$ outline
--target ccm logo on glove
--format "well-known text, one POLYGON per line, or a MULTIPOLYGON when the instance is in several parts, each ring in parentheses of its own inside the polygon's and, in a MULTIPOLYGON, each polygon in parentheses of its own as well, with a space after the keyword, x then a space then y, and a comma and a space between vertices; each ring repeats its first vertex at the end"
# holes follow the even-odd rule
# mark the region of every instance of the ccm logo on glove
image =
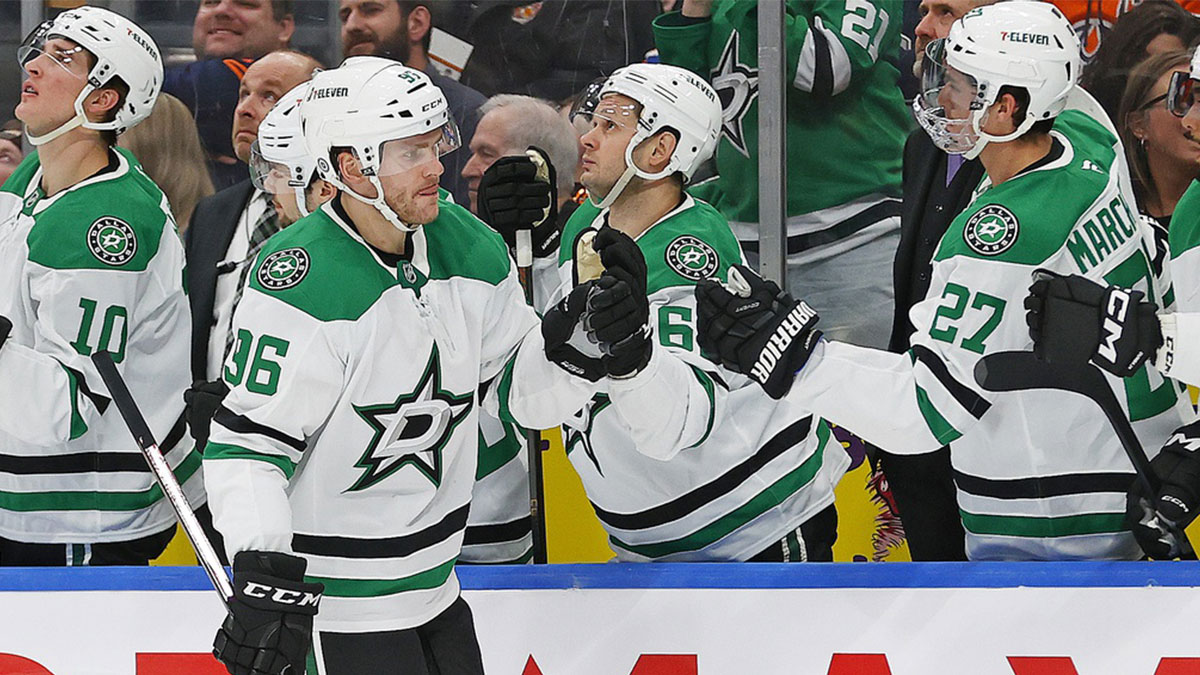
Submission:
MULTIPOLYGON (((760 383, 765 383, 770 376, 772 370, 797 335, 804 331, 809 320, 816 316, 816 312, 804 301, 800 301, 798 305, 794 307, 779 325, 768 340, 751 371, 751 375, 760 383)), ((809 331, 807 335, 811 337, 815 334, 809 331)))
POLYGON ((1105 334, 1098 348, 1100 355, 1110 362, 1115 362, 1117 358, 1116 343, 1123 336, 1126 316, 1130 302, 1130 295, 1123 290, 1113 289, 1109 294, 1108 302, 1106 308, 1106 315, 1103 325, 1105 334))
POLYGON ((321 597, 321 593, 301 592, 269 586, 252 581, 248 581, 241 590, 245 596, 258 599, 268 599, 279 604, 292 605, 299 607, 317 607, 321 597))

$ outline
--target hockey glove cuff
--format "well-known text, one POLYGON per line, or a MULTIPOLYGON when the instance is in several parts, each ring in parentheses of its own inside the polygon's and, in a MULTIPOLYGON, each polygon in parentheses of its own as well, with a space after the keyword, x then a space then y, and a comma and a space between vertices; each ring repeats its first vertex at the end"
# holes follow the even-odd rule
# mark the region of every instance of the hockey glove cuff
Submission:
POLYGON ((606 270, 596 282, 597 291, 589 295, 587 312, 584 320, 589 339, 601 346, 607 375, 616 378, 633 377, 648 364, 652 351, 651 332, 649 328, 649 300, 647 296, 647 266, 642 252, 633 239, 613 227, 605 226, 599 230, 592 244, 606 270))
POLYGON ((568 296, 544 314, 541 327, 546 358, 568 372, 591 382, 597 382, 605 376, 605 368, 599 350, 588 342, 582 319, 587 307, 588 295, 594 291, 596 281, 577 285, 568 296))
POLYGON ((712 280, 701 282, 696 288, 698 311, 698 339, 703 355, 730 370, 744 374, 757 381, 772 398, 781 399, 786 395, 796 374, 805 364, 822 335, 815 327, 820 316, 803 301, 797 301, 773 282, 764 279, 743 265, 736 265, 730 268, 728 285, 712 280))
POLYGON ((510 248, 516 248, 516 231, 531 230, 534 257, 545 257, 558 251, 560 236, 557 220, 556 172, 546 152, 531 146, 524 155, 503 157, 494 162, 485 172, 479 183, 476 200, 479 216, 487 224, 500 233, 510 248))
POLYGON ((216 411, 229 391, 228 386, 221 380, 209 381, 197 380, 189 389, 184 392, 186 418, 198 450, 202 453, 208 439, 212 420, 216 411))
POLYGON ((324 587, 321 583, 305 583, 303 579, 306 561, 296 556, 275 552, 243 551, 236 554, 233 564, 234 582, 234 595, 229 604, 229 612, 214 641, 214 656, 225 665, 231 675, 299 675, 305 671, 305 662, 310 647, 313 621, 324 587))
POLYGON ((1195 422, 1176 430, 1150 465, 1162 483, 1159 495, 1151 496, 1146 494, 1139 481, 1134 483, 1129 492, 1127 503, 1127 523, 1145 552, 1154 559, 1169 559, 1179 557, 1184 551, 1187 543, 1179 540, 1178 534, 1194 520, 1200 507, 1200 422, 1195 422))

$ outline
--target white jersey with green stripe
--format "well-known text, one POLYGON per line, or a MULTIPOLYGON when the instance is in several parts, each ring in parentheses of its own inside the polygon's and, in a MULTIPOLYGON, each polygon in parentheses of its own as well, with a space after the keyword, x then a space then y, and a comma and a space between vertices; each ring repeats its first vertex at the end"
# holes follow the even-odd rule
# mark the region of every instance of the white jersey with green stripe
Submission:
MULTIPOLYGON (((893 354, 836 343, 821 343, 796 379, 789 396, 892 453, 917 454, 949 443, 968 555, 972 559, 1132 559, 1143 555, 1124 525, 1125 493, 1134 476, 1132 466, 1096 402, 1052 389, 996 394, 976 385, 975 368, 982 356, 1000 351, 1032 349, 1022 305, 1036 268, 1137 288, 1153 298, 1160 296, 1149 263, 1149 238, 1123 189, 1119 141, 1104 125, 1077 111, 1066 111, 1055 122, 1051 154, 996 187, 985 179, 970 206, 953 221, 934 256, 933 277, 927 298, 912 309, 913 346, 907 354, 893 354)), ((1144 367, 1133 378, 1108 378, 1147 450, 1154 453, 1180 421, 1184 406, 1177 384, 1144 367)))
POLYGON ((1189 185, 1172 214, 1168 235, 1169 258, 1166 267, 1171 279, 1175 303, 1163 302, 1164 309, 1173 311, 1170 317, 1173 339, 1169 349, 1160 353, 1154 365, 1163 373, 1193 385, 1200 385, 1200 181, 1193 180, 1189 185), (1160 361, 1169 352, 1170 362, 1160 361))
POLYGON ((204 461, 215 524, 225 537, 227 551, 264 550, 294 552, 308 559, 308 579, 325 583, 325 596, 315 623, 318 629, 342 632, 397 630, 420 626, 448 607, 460 592, 452 567, 459 555, 477 469, 480 383, 498 380, 488 391, 489 407, 503 418, 552 427, 589 399, 595 388, 545 360, 536 314, 527 306, 501 238, 462 208, 441 200, 438 218, 407 236, 407 259, 393 259, 367 246, 341 210, 338 198, 271 238, 259 255, 233 321, 236 341, 222 373, 232 392, 215 415, 204 461))
MULTIPOLYGON (((618 558, 625 561, 738 561, 757 555, 834 501, 833 490, 850 461, 825 422, 794 403, 772 400, 746 378, 726 370, 701 356, 695 337, 695 284, 702 279, 725 275, 730 265, 742 262, 741 252, 723 216, 706 203, 687 196, 680 205, 646 230, 636 240, 647 262, 654 352, 648 368, 629 380, 611 381, 564 427, 566 451, 618 558)), ((573 287, 575 242, 585 230, 596 230, 608 221, 609 211, 586 204, 578 209, 565 228, 560 258, 560 298, 573 287)))
POLYGON ((460 562, 479 564, 524 564, 533 560, 528 457, 524 431, 516 425, 481 410, 479 417, 479 456, 475 483, 460 562))
POLYGON ((32 543, 100 543, 132 540, 169 528, 175 519, 132 436, 111 404, 108 391, 88 357, 97 350, 109 351, 194 507, 204 503, 199 456, 184 424, 182 395, 189 383, 188 366, 190 319, 184 287, 184 253, 165 197, 126 150, 114 150, 106 170, 47 197, 41 188, 42 169, 36 152, 27 158, 0 190, 0 314, 12 320, 12 332, 0 351, 0 537, 32 543))

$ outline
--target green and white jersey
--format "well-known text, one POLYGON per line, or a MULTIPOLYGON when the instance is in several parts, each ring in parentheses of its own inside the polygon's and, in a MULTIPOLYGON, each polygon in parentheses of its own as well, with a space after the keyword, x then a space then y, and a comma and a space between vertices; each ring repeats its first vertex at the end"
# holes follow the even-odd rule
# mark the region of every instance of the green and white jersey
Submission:
MULTIPOLYGON (((1032 349, 1023 306, 1034 270, 1041 268, 1135 288, 1158 297, 1145 243, 1148 239, 1123 191, 1118 140, 1104 125, 1077 111, 1066 111, 1054 123, 1052 154, 996 187, 985 180, 972 204, 953 221, 935 253, 930 294, 910 311, 915 331, 908 354, 891 354, 831 342, 819 345, 788 395, 892 453, 922 453, 949 443, 969 559, 1136 559, 1143 554, 1124 525, 1126 491, 1135 473, 1098 405, 1083 397, 1047 389, 998 394, 981 390, 973 372, 981 357, 999 351, 1032 349)), ((1183 402, 1176 384, 1145 368, 1129 379, 1108 378, 1146 448, 1157 450, 1181 420, 1183 402)))
POLYGON ((528 452, 523 431, 516 425, 499 419, 485 411, 481 411, 479 417, 479 457, 471 505, 460 562, 482 564, 524 564, 533 560, 529 481, 528 452))
MULTIPOLYGON (((800 237, 811 246, 828 245, 845 238, 897 211, 901 187, 902 148, 912 122, 899 88, 898 58, 902 12, 902 0, 787 0, 785 6, 786 131, 787 141, 787 206, 789 237, 800 237)), ((689 69, 711 81, 723 102, 723 128, 715 160, 720 177, 689 190, 725 214, 740 241, 758 241, 758 130, 757 3, 743 0, 718 0, 709 21, 690 21, 677 12, 664 13, 653 22, 655 40, 663 62, 689 69)))
POLYGON ((215 417, 204 460, 214 519, 230 553, 242 550, 292 551, 308 559, 308 579, 325 583, 325 596, 315 624, 321 630, 348 632, 395 630, 420 626, 448 607, 460 590, 452 569, 461 549, 477 469, 479 384, 495 380, 487 405, 503 419, 553 427, 590 397, 594 388, 545 360, 536 314, 527 306, 501 238, 462 208, 441 200, 439 217, 407 236, 408 260, 385 262, 339 213, 338 198, 270 239, 259 256, 233 320, 236 341, 222 373, 232 391, 215 417))
POLYGON ((169 463, 194 506, 204 503, 199 456, 185 427, 182 395, 190 381, 188 370, 190 318, 184 287, 184 253, 165 197, 128 152, 115 149, 107 170, 48 197, 41 189, 42 170, 36 152, 27 158, 0 190, 0 314, 12 320, 13 330, 0 352, 0 536, 24 542, 90 544, 134 539, 169 528, 175 519, 132 436, 110 403, 108 391, 88 357, 97 350, 110 351, 169 463))
POLYGON ((1156 360, 1155 365, 1162 373, 1194 385, 1200 385, 1200 181, 1192 181, 1180 200, 1172 216, 1168 233, 1169 258, 1166 267, 1173 285, 1175 306, 1168 302, 1162 303, 1163 307, 1174 312, 1164 317, 1164 330, 1169 327, 1174 336, 1169 363, 1156 360))
MULTIPOLYGON (((833 489, 850 462, 825 423, 794 403, 773 401, 748 379, 725 370, 702 357, 695 339, 695 283, 714 276, 724 277, 729 266, 743 259, 725 219, 710 205, 689 197, 636 239, 648 265, 648 289, 655 346, 648 368, 629 380, 605 381, 606 389, 564 425, 566 451, 619 559, 627 561, 733 561, 749 559, 800 526, 804 521, 833 502, 833 489)), ((575 244, 582 231, 601 227, 610 213, 586 203, 577 210, 565 228, 560 257, 560 297, 572 288, 575 244)))

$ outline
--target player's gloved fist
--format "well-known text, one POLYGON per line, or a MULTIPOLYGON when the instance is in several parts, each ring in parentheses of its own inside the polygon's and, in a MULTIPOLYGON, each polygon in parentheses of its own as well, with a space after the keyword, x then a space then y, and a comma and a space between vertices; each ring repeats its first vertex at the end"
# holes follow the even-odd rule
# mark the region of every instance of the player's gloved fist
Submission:
POLYGON ((0 315, 0 347, 2 347, 11 332, 12 326, 11 320, 4 316, 0 315))
POLYGON ((533 254, 537 257, 544 257, 557 251, 560 237, 557 222, 556 172, 546 153, 538 148, 531 146, 524 155, 501 157, 486 170, 479 183, 476 200, 480 218, 503 236, 510 249, 516 247, 516 231, 532 230, 533 254))
POLYGON ((243 551, 236 554, 233 563, 234 595, 229 604, 229 613, 214 639, 214 656, 225 665, 230 675, 302 675, 310 646, 313 621, 324 587, 321 583, 306 583, 302 580, 307 561, 296 556, 275 552, 243 551))
POLYGON ((206 445, 209 435, 212 418, 225 397, 229 392, 229 388, 223 381, 217 380, 212 381, 196 380, 184 394, 186 418, 197 447, 201 452, 206 445))
POLYGON ((546 358, 572 374, 594 383, 606 375, 601 353, 588 341, 582 320, 588 304, 588 296, 594 292, 597 281, 590 281, 575 287, 571 292, 544 315, 541 327, 546 358))
POLYGON ((602 347, 607 375, 618 378, 630 377, 641 371, 649 361, 652 351, 651 332, 649 328, 649 300, 647 294, 647 266, 642 252, 632 238, 612 227, 606 226, 599 230, 592 244, 606 270, 596 282, 596 290, 589 295, 587 310, 584 320, 589 339, 602 347))
POLYGON ((744 374, 757 381, 772 398, 779 399, 786 395, 797 372, 803 367, 822 335, 815 327, 819 319, 817 313, 803 301, 797 301, 773 282, 764 279, 742 264, 730 268, 728 285, 715 280, 702 281, 695 287, 698 309, 698 341, 705 356, 730 370, 744 374))
POLYGON ((1177 429, 1150 464, 1162 484, 1159 494, 1152 496, 1147 494, 1140 481, 1135 481, 1128 494, 1126 520, 1138 543, 1149 556, 1155 559, 1170 559, 1180 557, 1188 548, 1187 542, 1179 535, 1196 517, 1200 502, 1200 421, 1177 429))
POLYGON ((1152 358, 1162 343, 1162 337, 1154 303, 1143 301, 1143 292, 1111 286, 1106 287, 1078 275, 1064 276, 1045 270, 1037 270, 1025 303, 1027 320, 1036 356, 1050 363, 1085 363, 1090 360, 1102 369, 1119 377, 1127 377, 1135 373, 1148 358, 1152 358))

